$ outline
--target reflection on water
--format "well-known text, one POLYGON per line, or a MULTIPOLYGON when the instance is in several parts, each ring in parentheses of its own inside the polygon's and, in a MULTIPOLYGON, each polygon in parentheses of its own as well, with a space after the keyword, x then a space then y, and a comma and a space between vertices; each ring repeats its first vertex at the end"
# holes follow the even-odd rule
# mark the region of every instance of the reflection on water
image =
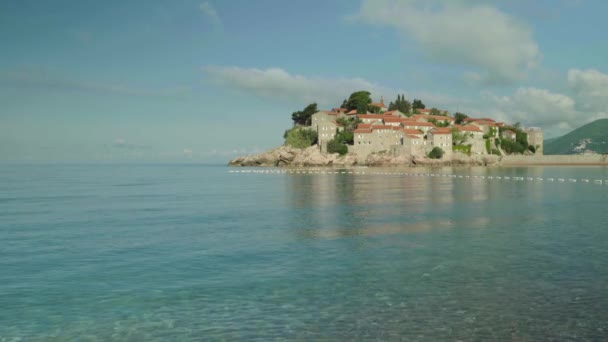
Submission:
MULTIPOLYGON (((94 340, 145 341, 254 340, 353 340, 472 341, 604 340, 608 334, 608 283, 607 214, 608 187, 578 183, 516 182, 491 179, 338 174, 230 174, 220 167, 132 165, 61 165, 0 167, 0 233, 3 239, 0 251, 0 341, 94 340)), ((405 172, 427 172, 466 175, 608 179, 606 168, 479 168, 401 169, 405 172)))

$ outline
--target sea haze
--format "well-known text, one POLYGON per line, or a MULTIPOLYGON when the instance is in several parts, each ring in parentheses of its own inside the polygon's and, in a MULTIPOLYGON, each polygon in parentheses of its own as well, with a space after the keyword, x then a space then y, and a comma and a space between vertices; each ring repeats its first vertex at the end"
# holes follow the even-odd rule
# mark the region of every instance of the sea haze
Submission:
POLYGON ((604 340, 608 335, 608 210, 608 184, 593 183, 593 179, 608 180, 607 167, 554 167, 391 169, 386 171, 541 178, 590 179, 589 183, 408 176, 403 175, 230 173, 227 167, 190 165, 0 165, 0 341, 82 340, 139 340, 143 341, 376 339, 383 340, 604 340))

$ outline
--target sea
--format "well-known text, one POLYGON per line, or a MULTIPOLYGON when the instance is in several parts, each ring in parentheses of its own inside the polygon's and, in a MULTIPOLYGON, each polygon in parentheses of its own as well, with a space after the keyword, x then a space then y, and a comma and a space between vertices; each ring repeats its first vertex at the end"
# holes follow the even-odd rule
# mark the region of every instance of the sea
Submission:
POLYGON ((307 169, 241 168, 195 164, 1 164, 0 169, 0 341, 401 341, 608 341, 608 167, 512 167, 307 169))

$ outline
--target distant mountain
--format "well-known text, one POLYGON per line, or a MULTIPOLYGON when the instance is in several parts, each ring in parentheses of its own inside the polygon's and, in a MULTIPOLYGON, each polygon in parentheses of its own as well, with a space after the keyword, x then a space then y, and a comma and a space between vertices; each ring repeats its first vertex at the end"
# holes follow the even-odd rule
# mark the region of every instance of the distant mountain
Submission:
POLYGON ((550 155, 553 154, 578 154, 591 151, 597 153, 608 153, 608 119, 599 119, 574 130, 566 135, 557 138, 549 139, 544 141, 544 154, 550 155))

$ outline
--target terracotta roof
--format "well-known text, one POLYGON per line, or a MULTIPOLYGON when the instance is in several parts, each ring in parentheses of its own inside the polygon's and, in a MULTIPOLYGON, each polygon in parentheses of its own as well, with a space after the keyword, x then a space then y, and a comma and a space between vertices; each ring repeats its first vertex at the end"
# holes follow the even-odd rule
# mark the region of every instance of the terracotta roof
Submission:
POLYGON ((359 125, 358 123, 357 129, 370 129, 372 125, 373 124, 360 123, 359 125))
POLYGON ((426 119, 434 119, 440 121, 455 121, 455 119, 451 117, 447 116, 435 115, 430 115, 416 114, 411 117, 415 120, 417 120, 421 118, 426 119))
POLYGON ((358 128, 354 130, 353 133, 372 133, 372 130, 370 129, 362 129, 358 128))
POLYGON ((450 134, 452 133, 451 129, 443 127, 441 128, 434 128, 429 132, 435 135, 439 135, 450 134))
POLYGON ((464 120, 465 122, 482 121, 494 122, 496 121, 490 118, 465 118, 464 120))
POLYGON ((383 129, 392 130, 393 128, 393 126, 385 125, 374 125, 376 126, 372 126, 372 130, 376 130, 383 129))
POLYGON ((403 119, 398 117, 394 117, 388 116, 389 117, 385 117, 382 119, 386 122, 399 122, 399 123, 403 121, 403 119))
POLYGON ((422 136, 411 135, 408 134, 408 135, 405 136, 412 139, 420 139, 421 137, 422 136))
POLYGON ((462 131, 475 132, 483 132, 479 127, 471 125, 467 125, 463 126, 461 126, 458 128, 462 131))
POLYGON ((427 127, 435 127, 435 125, 429 122, 421 122, 409 121, 402 124, 410 126, 427 127))
POLYGON ((354 109, 350 111, 345 114, 357 114, 357 113, 356 109, 354 109))
POLYGON ((332 112, 345 113, 347 112, 347 108, 332 108, 332 112))
POLYGON ((431 109, 423 108, 425 109, 416 109, 421 113, 430 113, 431 109))
POLYGON ((382 120, 383 118, 383 116, 378 114, 357 114, 357 116, 361 119, 375 119, 382 120))
POLYGON ((401 130, 405 133, 409 135, 423 135, 423 133, 421 131, 414 129, 401 128, 401 130))

